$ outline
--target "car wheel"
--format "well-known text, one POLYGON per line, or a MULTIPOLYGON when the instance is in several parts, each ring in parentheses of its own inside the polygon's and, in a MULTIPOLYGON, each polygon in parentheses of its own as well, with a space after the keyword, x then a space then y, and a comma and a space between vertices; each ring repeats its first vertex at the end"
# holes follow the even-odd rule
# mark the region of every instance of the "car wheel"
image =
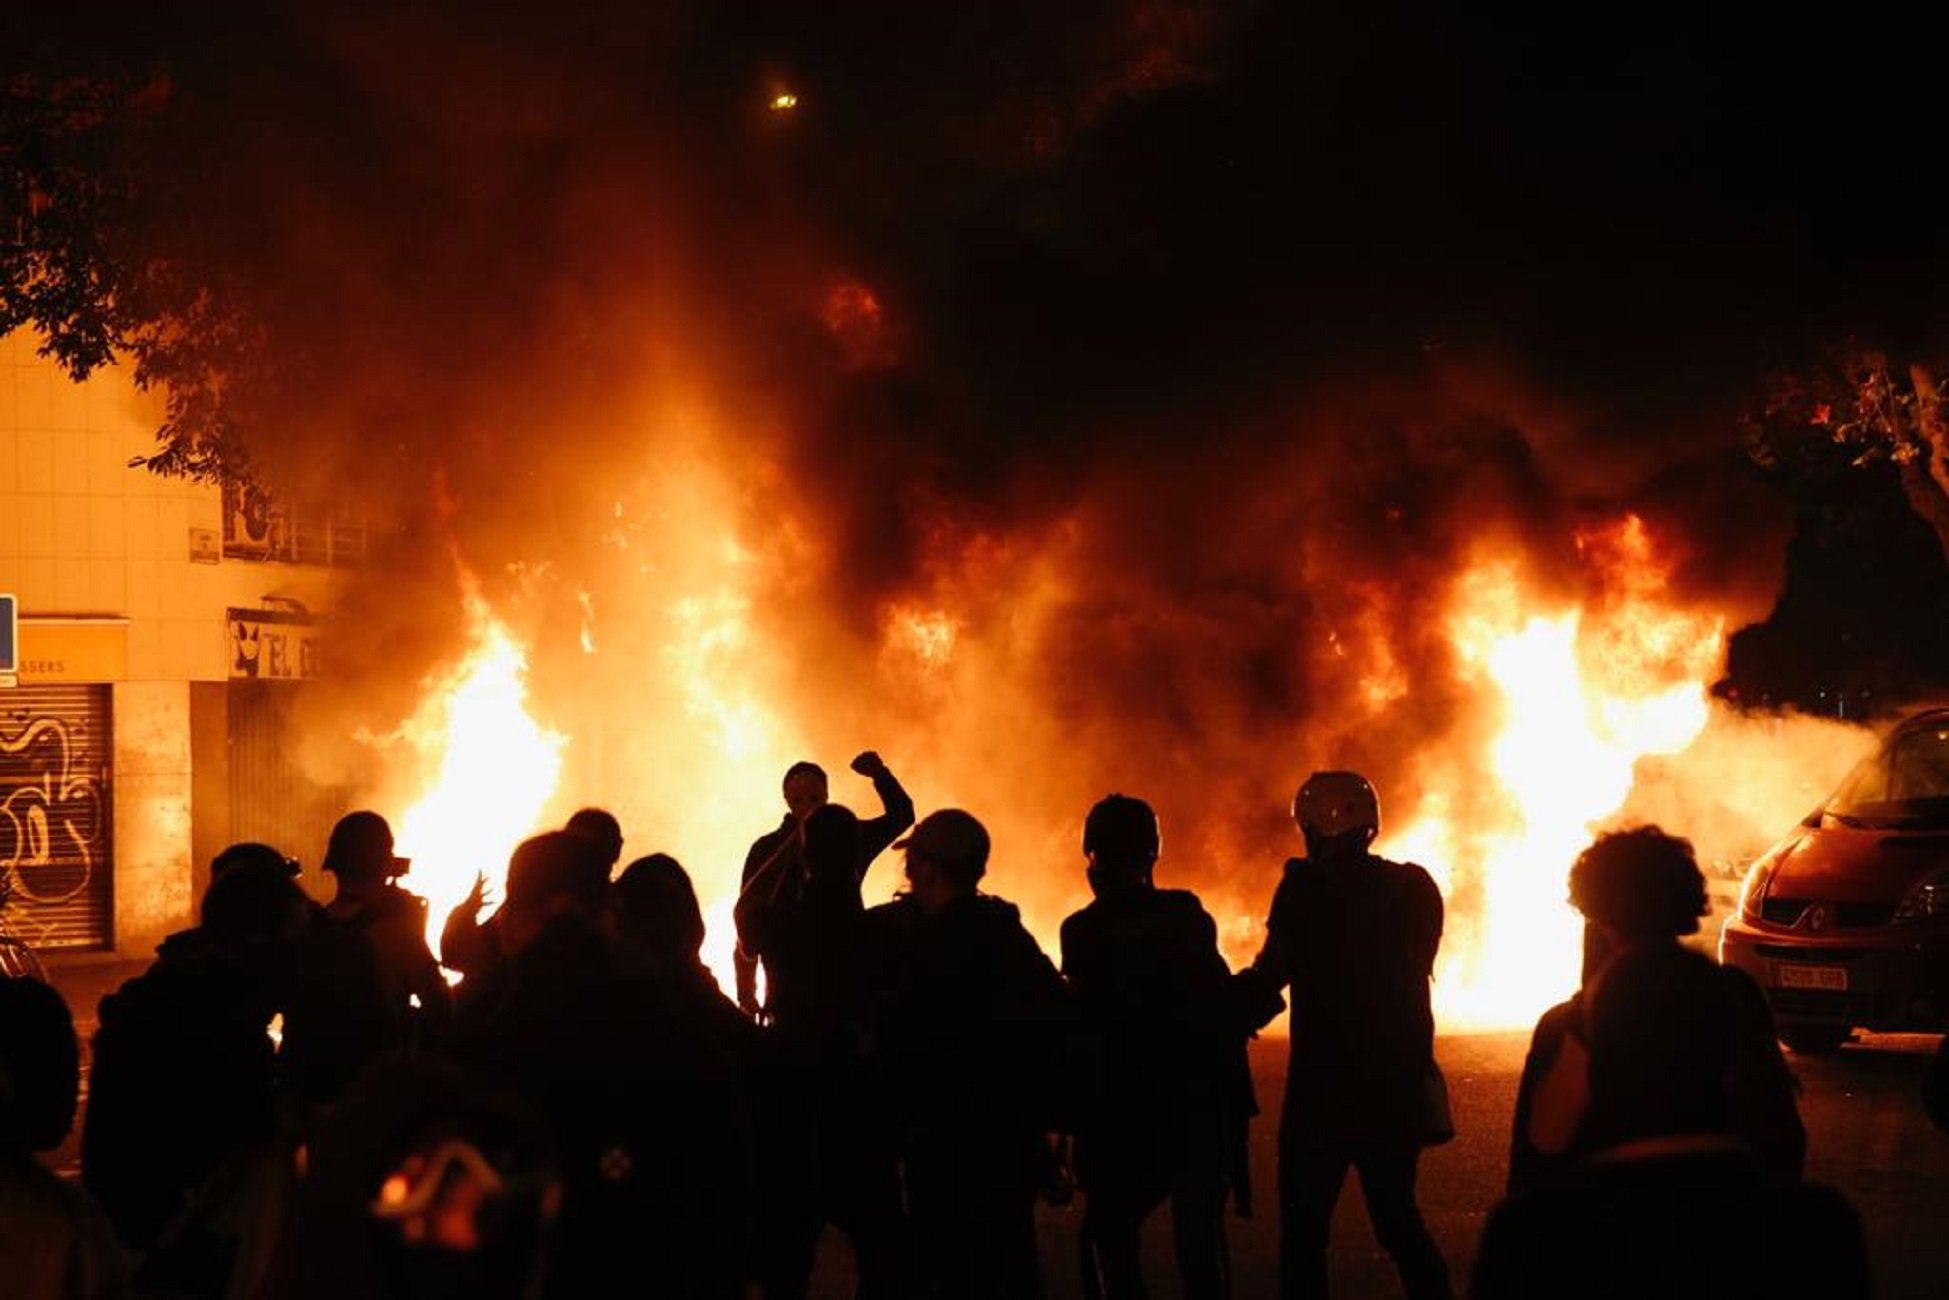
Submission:
POLYGON ((1820 1054, 1833 1052, 1849 1039, 1851 1032, 1850 1026, 1844 1024, 1822 1023, 1783 1024, 1779 1030, 1779 1038, 1791 1050, 1800 1054, 1820 1054))

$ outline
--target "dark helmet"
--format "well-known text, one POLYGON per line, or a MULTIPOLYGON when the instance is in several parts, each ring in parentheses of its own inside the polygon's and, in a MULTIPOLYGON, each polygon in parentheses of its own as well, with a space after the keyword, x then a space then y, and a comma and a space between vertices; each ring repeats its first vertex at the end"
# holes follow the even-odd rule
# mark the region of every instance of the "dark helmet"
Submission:
POLYGON ((211 863, 211 878, 215 880, 231 872, 241 870, 262 870, 294 877, 300 874, 300 864, 272 846, 257 842, 243 842, 230 845, 217 854, 211 863))
POLYGON ((402 874, 406 863, 394 855, 394 836, 384 816, 372 811, 362 810, 347 814, 338 821, 331 832, 323 864, 324 869, 349 879, 383 879, 402 874))
POLYGON ((269 943, 292 939, 302 930, 309 915, 306 896, 281 863, 261 860, 236 866, 214 877, 200 904, 200 921, 205 931, 226 942, 241 945, 269 943))
POLYGON ((1158 820, 1151 806, 1140 799, 1113 792, 1092 806, 1085 822, 1082 843, 1083 852, 1089 857, 1124 862, 1136 860, 1151 862, 1157 858, 1162 847, 1158 820))

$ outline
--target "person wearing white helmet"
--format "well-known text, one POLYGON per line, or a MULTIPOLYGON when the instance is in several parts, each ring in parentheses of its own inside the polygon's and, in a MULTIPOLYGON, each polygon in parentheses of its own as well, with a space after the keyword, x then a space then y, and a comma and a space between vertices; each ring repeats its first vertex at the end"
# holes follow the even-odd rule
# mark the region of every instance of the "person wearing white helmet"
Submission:
POLYGON ((1434 1053, 1429 981, 1443 926, 1443 899, 1429 874, 1417 865, 1392 862, 1370 852, 1381 822, 1373 784, 1353 771, 1320 771, 1309 776, 1294 798, 1293 812, 1307 855, 1288 861, 1271 905, 1264 948, 1241 978, 1263 1021, 1278 1013, 1281 990, 1291 989, 1290 1060, 1279 1138, 1281 1295, 1289 1299, 1327 1295, 1327 1250, 1333 1211, 1349 1167, 1357 1169, 1375 1235, 1394 1260, 1410 1300, 1435 1300, 1452 1295, 1447 1267, 1418 1210, 1414 1189, 1420 1151, 1452 1136, 1434 1053))

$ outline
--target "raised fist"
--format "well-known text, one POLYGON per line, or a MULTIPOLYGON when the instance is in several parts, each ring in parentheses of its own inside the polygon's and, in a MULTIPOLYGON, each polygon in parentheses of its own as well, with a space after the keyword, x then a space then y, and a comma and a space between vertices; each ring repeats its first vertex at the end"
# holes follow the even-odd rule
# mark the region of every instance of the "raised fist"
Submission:
POLYGON ((872 778, 886 771, 886 765, 876 751, 867 750, 856 756, 850 763, 851 770, 861 775, 872 778))

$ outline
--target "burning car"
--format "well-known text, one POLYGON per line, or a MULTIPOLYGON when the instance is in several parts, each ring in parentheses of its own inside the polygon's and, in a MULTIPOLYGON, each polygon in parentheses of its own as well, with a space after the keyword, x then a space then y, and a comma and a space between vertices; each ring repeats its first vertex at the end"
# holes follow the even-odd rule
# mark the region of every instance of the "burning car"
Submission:
POLYGON ((1949 708, 1935 708, 1904 719, 1814 812, 1758 859, 1747 873, 1735 912, 1722 926, 1720 960, 1749 972, 1764 988, 1784 1042, 1796 1051, 1815 1052, 1838 1048, 1855 1028, 1883 1031, 1937 1031, 1949 1026, 1949 708))

